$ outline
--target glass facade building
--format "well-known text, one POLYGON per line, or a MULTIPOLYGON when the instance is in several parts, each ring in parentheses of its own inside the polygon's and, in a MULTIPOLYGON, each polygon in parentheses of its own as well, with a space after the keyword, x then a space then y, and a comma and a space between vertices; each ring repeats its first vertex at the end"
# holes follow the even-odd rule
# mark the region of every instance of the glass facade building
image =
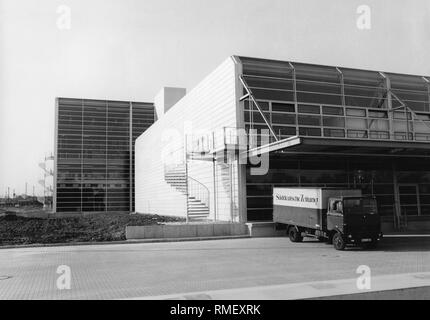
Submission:
POLYGON ((279 61, 240 57, 245 98, 249 90, 256 101, 249 97, 242 100, 246 131, 272 128, 271 142, 295 137, 311 140, 314 146, 302 146, 271 153, 269 173, 263 177, 250 175, 250 166, 247 167, 247 221, 272 221, 272 191, 274 186, 293 186, 359 188, 366 194, 376 196, 381 214, 388 219, 406 215, 410 219, 418 219, 430 216, 430 165, 428 149, 430 142, 430 77, 417 76, 279 61))
POLYGON ((155 109, 152 103, 61 98, 57 98, 56 105, 55 177, 54 186, 54 212, 63 213, 108 212, 134 212, 134 146, 136 138, 149 128, 155 122, 155 109))

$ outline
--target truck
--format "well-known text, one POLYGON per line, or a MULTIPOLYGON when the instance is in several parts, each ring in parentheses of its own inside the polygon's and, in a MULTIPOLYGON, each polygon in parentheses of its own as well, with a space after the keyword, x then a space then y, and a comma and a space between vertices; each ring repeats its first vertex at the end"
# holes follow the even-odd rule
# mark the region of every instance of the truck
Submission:
POLYGON ((273 194, 274 221, 278 227, 286 227, 287 234, 292 242, 302 242, 304 237, 311 237, 332 244, 336 250, 344 250, 348 244, 368 248, 375 248, 383 236, 381 229, 381 220, 377 208, 376 197, 363 196, 361 190, 357 189, 323 188, 300 188, 274 187, 273 194))

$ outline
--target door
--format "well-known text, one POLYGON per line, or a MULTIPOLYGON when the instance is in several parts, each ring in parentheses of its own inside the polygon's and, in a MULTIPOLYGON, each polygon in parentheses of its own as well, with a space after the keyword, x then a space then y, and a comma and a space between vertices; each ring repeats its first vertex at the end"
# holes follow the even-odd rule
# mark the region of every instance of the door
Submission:
POLYGON ((401 212, 401 216, 416 216, 421 215, 420 201, 419 196, 419 190, 418 185, 414 184, 399 184, 399 193, 401 212))
POLYGON ((341 199, 330 199, 328 208, 327 213, 327 231, 339 230, 339 231, 343 232, 344 220, 344 216, 343 216, 341 203, 342 203, 341 199))

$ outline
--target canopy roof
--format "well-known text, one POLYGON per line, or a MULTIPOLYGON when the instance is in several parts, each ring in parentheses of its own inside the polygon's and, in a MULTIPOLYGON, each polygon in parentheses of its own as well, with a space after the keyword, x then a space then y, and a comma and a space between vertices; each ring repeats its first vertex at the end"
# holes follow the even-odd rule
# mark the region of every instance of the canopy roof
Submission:
POLYGON ((430 144, 423 142, 407 142, 347 139, 331 139, 316 137, 300 137, 296 136, 252 149, 245 153, 249 156, 257 156, 268 153, 283 154, 315 154, 338 155, 390 156, 405 157, 430 157, 430 144))

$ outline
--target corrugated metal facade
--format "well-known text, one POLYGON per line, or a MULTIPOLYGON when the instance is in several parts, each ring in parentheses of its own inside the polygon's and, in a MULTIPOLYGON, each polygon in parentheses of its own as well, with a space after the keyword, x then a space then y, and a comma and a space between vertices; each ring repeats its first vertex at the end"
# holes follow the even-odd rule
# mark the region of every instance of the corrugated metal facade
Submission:
MULTIPOLYGON (((193 133, 203 131, 208 134, 225 127, 237 128, 238 122, 238 108, 237 79, 237 66, 232 58, 229 58, 157 121, 153 126, 136 140, 136 213, 150 213, 173 216, 186 216, 186 196, 173 187, 165 179, 166 164, 164 160, 166 154, 173 154, 180 155, 183 151, 185 133, 191 128, 193 133), (175 140, 175 146, 171 146, 175 140)), ((188 167, 188 176, 203 185, 210 193, 210 218, 215 218, 215 206, 218 220, 239 220, 239 214, 238 165, 235 163, 228 165, 218 162, 214 171, 213 161, 190 160, 188 167), (214 189, 216 189, 217 197, 216 205, 214 201, 214 189)), ((184 156, 179 156, 181 160, 184 156)))

